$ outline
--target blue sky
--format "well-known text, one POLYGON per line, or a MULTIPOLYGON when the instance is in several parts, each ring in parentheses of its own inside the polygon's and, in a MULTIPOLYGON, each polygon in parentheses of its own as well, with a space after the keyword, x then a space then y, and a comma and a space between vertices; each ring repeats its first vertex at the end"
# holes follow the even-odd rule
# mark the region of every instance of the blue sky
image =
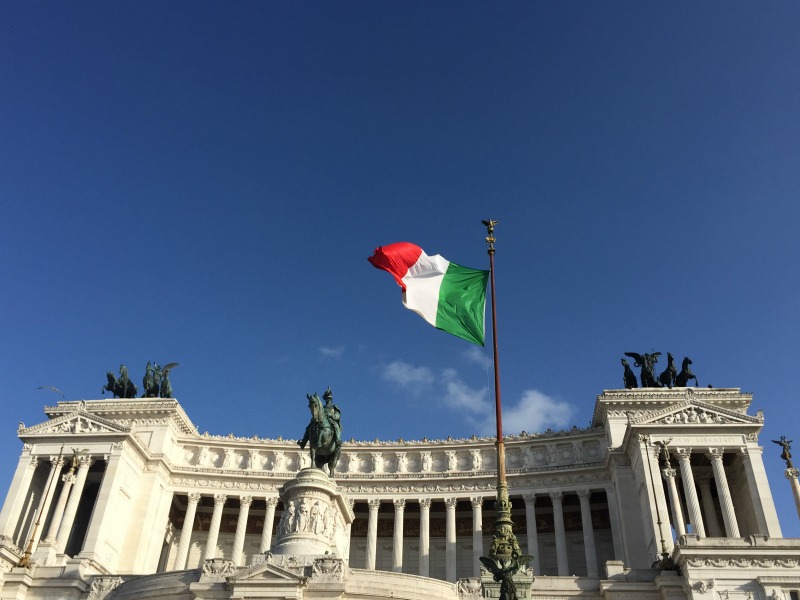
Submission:
POLYGON ((344 415, 344 438, 417 439, 492 433, 490 353, 434 329, 401 306, 399 289, 388 274, 373 269, 366 260, 376 246, 407 240, 464 265, 487 269, 484 218, 498 219, 496 264, 501 372, 506 433, 588 425, 597 393, 621 386, 623 352, 667 351, 692 358, 700 383, 754 392, 753 410, 765 409, 764 458, 785 535, 800 536, 800 527, 777 448, 769 439, 800 437, 793 381, 797 370, 800 153, 800 6, 795 2, 750 3, 564 2, 246 2, 56 3, 5 1, 0 7, 0 242, 3 250, 0 342, 5 418, 0 424, 0 487, 5 490, 20 451, 16 422, 37 423, 58 395, 37 386, 56 386, 70 399, 98 399, 107 372, 125 363, 138 384, 148 360, 181 363, 171 374, 175 394, 202 433, 299 437, 308 419, 305 394, 331 386, 344 415))

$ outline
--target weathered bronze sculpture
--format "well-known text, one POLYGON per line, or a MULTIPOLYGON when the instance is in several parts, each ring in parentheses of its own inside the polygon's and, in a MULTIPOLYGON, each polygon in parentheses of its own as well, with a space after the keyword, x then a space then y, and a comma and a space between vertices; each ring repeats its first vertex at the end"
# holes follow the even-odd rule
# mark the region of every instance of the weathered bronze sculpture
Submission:
POLYGON ((297 443, 301 448, 305 448, 306 443, 309 443, 311 461, 314 466, 321 469, 327 465, 330 477, 333 477, 335 468, 338 462, 341 450, 341 411, 332 401, 333 396, 329 387, 323 395, 325 406, 316 394, 307 394, 308 404, 311 414, 311 419, 305 431, 304 437, 297 443))
POLYGON ((635 361, 634 366, 641 367, 640 379, 642 387, 662 387, 656 378, 654 369, 658 358, 661 354, 660 352, 648 353, 641 355, 637 353, 629 352, 625 352, 624 355, 634 358, 635 361))
POLYGON ((160 398, 173 398, 173 391, 169 379, 169 373, 172 368, 179 366, 179 363, 170 363, 161 368, 160 373, 160 398))
POLYGON ((621 359, 621 364, 623 365, 624 369, 623 379, 625 388, 628 389, 634 389, 638 387, 636 377, 630 367, 629 363, 625 359, 621 359))
POLYGON ((675 387, 687 387, 688 382, 693 379, 695 381, 695 385, 699 387, 699 382, 691 370, 689 366, 693 363, 688 357, 684 357, 681 370, 676 377, 675 382, 675 387))
POLYGON ((111 391, 115 398, 135 398, 137 393, 137 388, 130 379, 128 373, 128 368, 124 365, 120 365, 120 375, 117 379, 111 371, 107 372, 108 383, 100 390, 103 395, 105 391, 111 391))
POLYGON ((672 354, 668 352, 667 354, 668 358, 668 364, 666 369, 659 375, 659 380, 662 385, 671 389, 675 384, 677 374, 677 370, 674 364, 674 359, 672 354))
POLYGON ((513 580, 513 576, 521 567, 525 565, 533 559, 532 555, 519 556, 518 551, 514 550, 510 559, 499 558, 496 560, 490 557, 479 557, 484 566, 491 572, 495 581, 501 583, 499 594, 499 600, 518 600, 516 586, 513 580))
POLYGON ((792 440, 786 440, 786 436, 781 436, 779 440, 772 440, 772 442, 777 444, 782 447, 781 459, 785 460, 788 468, 793 469, 794 467, 792 462, 791 447, 792 440))
POLYGON ((160 388, 160 370, 157 364, 148 361, 143 379, 143 383, 144 393, 142 397, 158 397, 160 388))

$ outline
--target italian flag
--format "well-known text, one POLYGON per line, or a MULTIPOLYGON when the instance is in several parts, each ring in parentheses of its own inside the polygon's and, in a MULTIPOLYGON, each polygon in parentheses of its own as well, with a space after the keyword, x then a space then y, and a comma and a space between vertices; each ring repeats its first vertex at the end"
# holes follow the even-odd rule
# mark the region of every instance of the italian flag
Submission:
POLYGON ((485 294, 489 271, 470 269, 449 261, 439 255, 428 256, 420 247, 404 241, 377 248, 369 261, 373 266, 391 273, 402 290, 403 305, 418 314, 429 323, 437 328, 482 346, 485 338, 485 294))

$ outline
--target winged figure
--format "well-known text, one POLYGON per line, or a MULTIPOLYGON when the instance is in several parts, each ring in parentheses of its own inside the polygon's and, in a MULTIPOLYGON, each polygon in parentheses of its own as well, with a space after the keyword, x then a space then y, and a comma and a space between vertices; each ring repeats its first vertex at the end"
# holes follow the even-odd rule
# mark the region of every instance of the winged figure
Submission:
POLYGON ((498 557, 497 560, 490 557, 480 557, 480 560, 487 569, 492 573, 494 580, 501 584, 499 596, 499 600, 518 600, 517 591, 513 579, 513 575, 518 572, 521 567, 525 565, 533 559, 533 555, 526 555, 518 556, 515 551, 510 559, 506 559, 498 557))
POLYGON ((793 468, 792 461, 791 462, 792 456, 790 451, 791 447, 792 440, 786 440, 786 436, 781 436, 779 440, 772 440, 772 442, 782 447, 781 459, 786 460, 788 468, 793 468))
POLYGON ((662 387, 656 377, 654 368, 661 353, 659 352, 640 354, 632 352, 624 352, 625 355, 633 358, 635 362, 633 366, 641 367, 640 379, 642 387, 662 387))

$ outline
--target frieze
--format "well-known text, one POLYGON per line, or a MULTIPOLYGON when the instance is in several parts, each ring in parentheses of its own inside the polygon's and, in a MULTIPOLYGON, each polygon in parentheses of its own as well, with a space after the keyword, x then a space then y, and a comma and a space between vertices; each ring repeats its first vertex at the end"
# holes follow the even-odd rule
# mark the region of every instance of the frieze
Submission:
POLYGON ((105 598, 107 594, 120 585, 123 581, 121 577, 97 577, 92 581, 89 592, 89 599, 100 599, 105 598))
POLYGON ((690 558, 686 559, 686 565, 690 567, 701 568, 728 568, 732 567, 742 569, 767 568, 794 569, 800 566, 800 559, 784 558, 753 558, 752 557, 736 557, 690 558))
POLYGON ((732 410, 698 401, 686 401, 679 404, 672 405, 659 410, 641 411, 627 411, 631 416, 631 423, 638 424, 649 422, 660 424, 721 424, 725 423, 746 424, 760 424, 760 420, 739 411, 732 410))

